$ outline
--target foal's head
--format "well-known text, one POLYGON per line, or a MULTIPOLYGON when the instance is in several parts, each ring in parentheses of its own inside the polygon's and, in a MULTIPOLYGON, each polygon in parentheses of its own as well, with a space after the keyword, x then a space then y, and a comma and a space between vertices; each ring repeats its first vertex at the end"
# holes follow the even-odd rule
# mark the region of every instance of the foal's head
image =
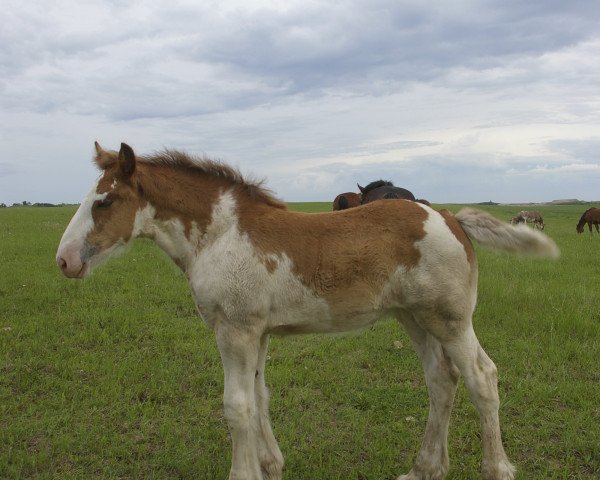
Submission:
POLYGON ((83 278, 90 272, 91 268, 103 262, 112 254, 127 244, 133 237, 136 224, 136 218, 145 205, 135 180, 136 161, 134 152, 129 146, 123 143, 119 152, 105 151, 96 143, 96 155, 95 162, 102 171, 100 178, 83 201, 64 233, 57 252, 56 260, 63 273, 68 277, 83 278))

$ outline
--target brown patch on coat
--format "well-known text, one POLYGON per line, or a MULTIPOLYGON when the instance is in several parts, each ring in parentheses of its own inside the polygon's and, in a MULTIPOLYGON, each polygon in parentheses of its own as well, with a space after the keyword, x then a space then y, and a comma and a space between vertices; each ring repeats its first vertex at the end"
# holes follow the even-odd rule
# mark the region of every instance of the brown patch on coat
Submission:
POLYGON ((144 206, 146 202, 139 198, 134 189, 130 184, 119 176, 116 162, 106 167, 102 177, 99 181, 96 190, 98 194, 108 193, 105 200, 113 202, 109 207, 101 208, 98 203, 93 205, 91 213, 95 228, 87 235, 87 240, 91 247, 100 251, 108 248, 120 240, 126 242, 131 238, 135 217, 138 210, 144 206))
POLYGON ((240 230, 246 233, 258 251, 264 254, 285 255, 291 259, 294 273, 317 295, 328 300, 343 298, 350 304, 363 305, 379 295, 383 286, 400 265, 410 269, 418 264, 421 254, 414 244, 425 236, 424 223, 428 215, 426 211, 409 201, 375 202, 364 207, 329 213, 305 213, 276 210, 238 199, 240 230))
POLYGON ((475 265, 476 259, 475 252, 471 241, 462 228, 459 223, 451 212, 445 209, 443 209, 438 211, 443 217, 447 226, 458 241, 462 244, 464 249, 467 256, 467 259, 470 265, 475 265))
POLYGON ((191 239, 192 229, 194 222, 203 233, 210 221, 213 204, 217 201, 220 192, 227 187, 227 182, 203 174, 199 172, 180 168, 166 168, 153 164, 148 164, 140 162, 137 167, 135 179, 144 197, 152 199, 151 204, 156 209, 155 218, 160 221, 179 220, 184 227, 184 233, 187 239, 191 239))
POLYGON ((267 257, 264 259, 264 263, 265 267, 269 273, 272 273, 277 269, 278 263, 276 260, 271 257, 267 257))

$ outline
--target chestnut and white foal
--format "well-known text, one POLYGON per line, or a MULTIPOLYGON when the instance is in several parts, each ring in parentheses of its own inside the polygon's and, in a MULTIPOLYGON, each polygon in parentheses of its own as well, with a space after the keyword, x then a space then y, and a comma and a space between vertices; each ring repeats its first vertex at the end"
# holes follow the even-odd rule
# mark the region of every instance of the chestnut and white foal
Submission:
POLYGON ((224 409, 231 433, 233 453, 229 479, 246 480, 281 479, 284 460, 270 426, 264 368, 269 335, 345 331, 364 327, 382 318, 394 316, 406 329, 422 362, 430 397, 430 411, 421 448, 411 472, 398 478, 407 480, 444 479, 449 467, 447 443, 448 424, 457 382, 461 373, 481 419, 483 457, 482 476, 494 480, 514 479, 514 470, 503 449, 499 424, 496 368, 481 347, 471 326, 477 291, 477 262, 470 238, 488 247, 530 255, 558 257, 558 248, 547 236, 522 226, 510 226, 478 210, 464 209, 455 215, 410 201, 380 201, 344 211, 317 214, 293 213, 259 184, 246 181, 238 172, 223 164, 173 151, 138 158, 130 147, 123 143, 119 152, 105 151, 96 143, 96 162, 102 173, 66 229, 57 252, 57 263, 67 277, 82 278, 137 236, 153 239, 185 272, 202 318, 214 330, 224 369, 224 409))

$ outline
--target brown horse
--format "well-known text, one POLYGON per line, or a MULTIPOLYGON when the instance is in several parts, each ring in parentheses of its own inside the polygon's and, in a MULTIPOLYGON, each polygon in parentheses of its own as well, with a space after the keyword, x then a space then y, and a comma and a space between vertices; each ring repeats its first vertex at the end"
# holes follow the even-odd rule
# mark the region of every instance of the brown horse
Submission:
POLYGON ((333 211, 348 209, 361 205, 361 195, 353 192, 348 192, 337 195, 334 200, 333 205, 333 211))
POLYGON ((534 230, 510 226, 479 210, 463 209, 455 215, 445 210, 438 212, 417 202, 377 202, 347 211, 314 214, 293 212, 259 184, 246 181, 239 172, 223 164, 173 151, 138 158, 130 147, 123 143, 119 152, 105 151, 96 143, 96 162, 102 173, 64 232, 55 259, 66 277, 82 278, 138 236, 154 240, 186 274, 199 312, 214 333, 224 367, 224 413, 230 428, 233 451, 230 480, 281 480, 284 461, 269 421, 265 368, 269 335, 338 332, 362 328, 382 318, 394 317, 407 329, 423 365, 430 398, 430 411, 421 448, 411 472, 399 478, 408 480, 443 479, 448 471, 447 427, 460 374, 480 415, 483 477, 489 480, 513 480, 514 470, 506 455, 501 440, 496 368, 478 342, 471 322, 477 295, 478 266, 470 238, 487 247, 537 256, 558 257, 558 248, 548 237, 534 230))
POLYGON ((589 228, 590 234, 593 235, 592 226, 593 224, 600 235, 600 208, 592 207, 584 212, 579 221, 576 227, 577 233, 582 233, 584 230, 584 226, 587 222, 589 228))
POLYGON ((394 186, 392 182, 381 180, 380 180, 369 183, 366 187, 363 187, 358 184, 357 185, 362 195, 362 204, 366 204, 373 201, 383 199, 403 199, 415 201, 415 197, 411 191, 402 188, 394 186))

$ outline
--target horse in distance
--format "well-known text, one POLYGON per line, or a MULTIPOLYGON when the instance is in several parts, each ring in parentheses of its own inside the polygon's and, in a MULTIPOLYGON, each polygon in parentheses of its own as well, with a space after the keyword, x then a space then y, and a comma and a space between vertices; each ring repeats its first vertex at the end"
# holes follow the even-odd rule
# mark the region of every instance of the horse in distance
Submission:
MULTIPOLYGON (((269 395, 265 381, 265 363, 270 335, 341 332, 362 328, 384 318, 394 317, 406 330, 423 365, 431 405, 422 443, 411 470, 399 480, 443 480, 448 472, 448 426, 457 384, 461 376, 479 415, 482 447, 482 477, 488 480, 514 480, 515 469, 506 455, 501 438, 496 366, 482 348, 473 329, 472 316, 476 305, 478 269, 473 240, 484 247, 533 256, 555 258, 560 254, 555 243, 543 233, 523 226, 511 226, 480 210, 465 208, 455 214, 414 202, 375 202, 343 212, 309 213, 294 212, 260 184, 246 180, 237 170, 218 162, 170 150, 140 157, 124 142, 118 152, 104 150, 96 143, 95 162, 101 173, 64 232, 55 257, 64 276, 81 279, 137 238, 149 238, 165 251, 186 276, 201 318, 214 334, 224 368, 224 415, 229 427, 232 449, 230 480, 281 480, 284 461, 269 420, 269 395)), ((99 301, 109 292, 98 292, 99 301)))
POLYGON ((545 225, 542 214, 538 211, 523 211, 525 210, 519 212, 516 216, 511 219, 511 224, 526 223, 532 223, 533 228, 537 228, 544 231, 545 225))
POLYGON ((600 208, 593 207, 586 210, 582 215, 576 227, 577 233, 583 233, 585 224, 587 224, 591 235, 593 235, 592 226, 595 226, 597 232, 600 234, 600 208))
POLYGON ((406 189, 394 186, 392 182, 383 180, 379 180, 369 183, 365 188, 358 184, 357 185, 362 195, 362 204, 366 204, 373 201, 383 199, 403 199, 415 201, 416 199, 412 192, 406 189))
POLYGON ((333 209, 334 211, 347 209, 359 206, 362 202, 360 201, 362 200, 361 195, 354 192, 346 192, 340 194, 336 196, 333 202, 333 209))

